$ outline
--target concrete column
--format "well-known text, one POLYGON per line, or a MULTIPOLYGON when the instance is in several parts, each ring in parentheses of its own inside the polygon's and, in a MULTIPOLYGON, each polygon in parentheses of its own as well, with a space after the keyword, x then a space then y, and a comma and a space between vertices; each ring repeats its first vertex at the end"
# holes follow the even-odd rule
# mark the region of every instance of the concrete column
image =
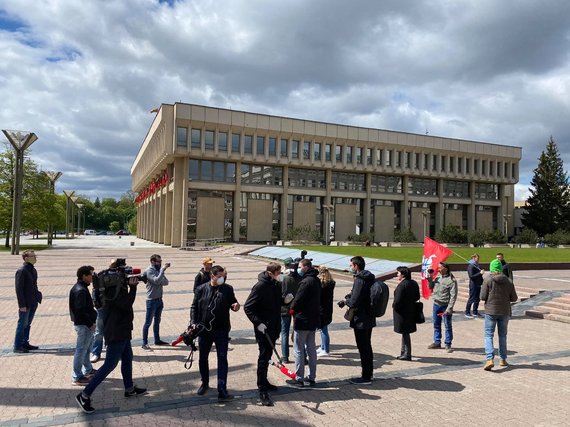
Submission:
POLYGON ((159 195, 159 212, 158 233, 158 243, 163 244, 164 242, 164 238, 165 222, 164 220, 166 208, 165 197, 165 191, 161 188, 159 195))
POLYGON ((160 216, 160 203, 159 196, 156 192, 153 198, 153 220, 152 229, 153 237, 152 241, 156 243, 158 240, 160 216))
POLYGON ((283 192, 281 196, 280 203, 280 240, 286 240, 286 236, 288 215, 288 170, 288 166, 283 166, 283 192))
POLYGON ((184 220, 188 215, 183 212, 187 210, 187 185, 188 177, 186 171, 187 159, 182 157, 176 157, 174 163, 174 174, 173 178, 174 184, 174 188, 172 214, 172 239, 171 243, 172 247, 180 247, 185 244, 186 228, 186 224, 184 220))
MULTIPOLYGON (((402 183, 403 201, 401 205, 401 211, 400 215, 401 219, 401 231, 406 230, 410 227, 408 211, 409 211, 408 185, 409 176, 402 176, 402 183)), ((394 161, 394 158, 391 159, 394 161)))
MULTIPOLYGON (((475 197, 475 182, 471 181, 469 184, 469 193, 471 202, 467 209, 467 226, 468 230, 474 230, 476 226, 476 220, 475 197)), ((467 161, 471 161, 468 158, 467 161)))
POLYGON ((444 215, 443 192, 443 179, 437 179, 437 183, 438 201, 436 205, 435 212, 435 233, 442 229, 444 225, 444 215))
POLYGON ((173 208, 172 203, 173 205, 173 192, 166 189, 165 199, 164 230, 164 245, 171 245, 172 241, 172 224, 173 220, 172 216, 173 208))
POLYGON ((232 238, 234 242, 239 242, 240 238, 240 212, 241 190, 241 162, 237 161, 236 164, 236 178, 235 176, 236 183, 235 190, 233 196, 233 219, 232 238))
POLYGON ((366 173, 365 181, 366 189, 366 199, 364 200, 363 207, 364 212, 363 213, 363 229, 364 233, 369 233, 371 228, 371 197, 372 173, 366 173))

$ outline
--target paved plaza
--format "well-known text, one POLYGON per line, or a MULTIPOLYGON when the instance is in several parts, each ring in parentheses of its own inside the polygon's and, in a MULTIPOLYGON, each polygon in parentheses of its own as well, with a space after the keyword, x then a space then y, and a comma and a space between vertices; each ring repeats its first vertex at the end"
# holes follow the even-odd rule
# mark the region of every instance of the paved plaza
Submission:
MULTIPOLYGON (((39 287, 44 297, 33 322, 30 342, 42 348, 28 354, 14 355, 12 350, 17 314, 13 274, 21 264, 21 257, 0 252, 0 320, 0 425, 173 425, 346 426, 359 425, 382 426, 453 426, 457 425, 538 426, 570 425, 570 365, 570 324, 526 317, 517 309, 509 325, 509 367, 484 372, 483 319, 466 319, 460 312, 454 315, 454 353, 426 349, 432 341, 431 301, 424 301, 427 322, 412 337, 414 362, 399 361, 394 358, 400 351, 400 335, 393 332, 391 309, 379 322, 373 333, 375 380, 371 386, 354 386, 346 380, 360 374, 360 365, 352 331, 343 318, 343 311, 335 307, 331 333, 331 357, 318 359, 317 388, 294 389, 286 386, 286 377, 274 367, 269 368, 269 380, 281 387, 272 395, 275 407, 262 407, 257 403, 256 372, 257 347, 251 325, 242 309, 231 315, 232 326, 229 359, 228 389, 237 398, 228 404, 218 404, 215 389, 200 398, 195 393, 200 383, 197 358, 190 370, 184 369, 187 347, 155 347, 151 353, 141 350, 141 333, 145 310, 144 284, 140 285, 135 303, 133 376, 136 384, 149 389, 148 395, 125 400, 119 367, 101 384, 91 398, 96 413, 86 416, 79 409, 73 397, 82 389, 71 384, 72 364, 75 334, 68 312, 68 293, 79 266, 89 264, 101 271, 113 257, 126 257, 129 265, 146 269, 151 254, 158 253, 173 266, 166 272, 171 284, 165 290, 161 332, 163 339, 170 341, 183 331, 188 323, 194 277, 201 265, 200 261, 206 254, 228 270, 228 282, 234 287, 238 300, 243 304, 267 261, 244 255, 259 246, 234 245, 221 247, 207 252, 178 250, 146 242, 131 236, 83 236, 70 241, 57 240, 54 248, 38 252, 39 287)), ((515 285, 570 292, 570 275, 568 271, 525 271, 515 275, 515 285)), ((348 274, 336 274, 335 301, 350 291, 352 280, 348 274)), ((211 383, 215 384, 215 352, 210 355, 211 383)), ((465 282, 466 274, 460 271, 456 277, 465 282)))

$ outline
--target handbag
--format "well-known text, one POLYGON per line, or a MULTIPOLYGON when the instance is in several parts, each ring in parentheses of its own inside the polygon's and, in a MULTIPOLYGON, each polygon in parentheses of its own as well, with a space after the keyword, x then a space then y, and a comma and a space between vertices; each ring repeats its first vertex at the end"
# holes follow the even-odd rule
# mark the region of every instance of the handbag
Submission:
POLYGON ((349 321, 349 322, 353 320, 356 310, 356 308, 348 308, 344 315, 345 320, 349 321))
POLYGON ((425 323, 425 317, 423 313, 423 303, 420 301, 416 302, 415 303, 415 322, 416 324, 420 324, 425 323))

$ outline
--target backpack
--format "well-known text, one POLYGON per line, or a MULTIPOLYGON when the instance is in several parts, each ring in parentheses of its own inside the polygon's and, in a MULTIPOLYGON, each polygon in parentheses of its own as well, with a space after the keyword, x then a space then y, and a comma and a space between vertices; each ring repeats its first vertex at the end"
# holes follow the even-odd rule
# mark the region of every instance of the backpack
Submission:
POLYGON ((384 282, 379 280, 375 280, 372 284, 370 288, 370 300, 371 310, 375 317, 381 317, 385 315, 386 309, 388 304, 389 296, 389 288, 384 282))

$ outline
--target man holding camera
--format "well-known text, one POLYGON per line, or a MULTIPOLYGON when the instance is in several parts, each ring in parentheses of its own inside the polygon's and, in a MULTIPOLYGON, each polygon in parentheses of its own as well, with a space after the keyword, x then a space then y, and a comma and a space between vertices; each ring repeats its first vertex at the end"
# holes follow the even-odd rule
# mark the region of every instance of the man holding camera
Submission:
POLYGON ((166 263, 162 267, 162 260, 160 255, 155 254, 150 257, 150 265, 146 270, 144 274, 146 282, 147 297, 146 302, 146 316, 142 331, 143 339, 142 348, 146 351, 153 351, 148 344, 148 332, 151 324, 154 321, 153 329, 155 345, 168 345, 168 343, 160 339, 160 334, 159 330, 160 326, 161 316, 164 307, 163 300, 163 287, 168 285, 169 281, 165 274, 166 269, 170 268, 170 263, 166 263))
POLYGON ((354 331, 355 339, 361 360, 361 376, 349 380, 352 384, 363 385, 371 385, 373 377, 373 352, 371 342, 372 328, 376 327, 376 319, 371 307, 371 296, 370 289, 375 280, 375 276, 370 272, 365 269, 365 262, 362 256, 354 256, 350 262, 350 270, 354 276, 354 283, 350 294, 345 297, 345 300, 338 303, 339 307, 344 307, 345 305, 349 307, 348 318, 350 322, 350 326, 354 331))
POLYGON ((124 394, 126 398, 146 394, 146 389, 134 386, 132 375, 132 366, 133 354, 131 344, 134 314, 132 306, 136 297, 137 286, 140 276, 126 275, 125 259, 117 259, 110 265, 109 269, 101 272, 94 278, 94 285, 104 288, 103 296, 105 313, 104 326, 104 337, 107 344, 107 351, 104 363, 82 392, 76 396, 76 400, 83 412, 90 413, 96 411, 91 405, 91 395, 102 381, 114 370, 120 359, 124 388, 124 394))
POLYGON ((201 385, 196 393, 201 396, 205 394, 209 387, 209 368, 208 357, 213 343, 215 343, 217 356, 218 396, 218 402, 224 402, 234 399, 228 392, 227 387, 228 361, 227 357, 229 340, 230 322, 229 310, 237 312, 240 308, 232 286, 225 283, 225 272, 223 267, 217 265, 212 268, 210 282, 199 286, 196 290, 191 308, 191 330, 198 330, 199 336, 199 367, 201 378, 201 385))

